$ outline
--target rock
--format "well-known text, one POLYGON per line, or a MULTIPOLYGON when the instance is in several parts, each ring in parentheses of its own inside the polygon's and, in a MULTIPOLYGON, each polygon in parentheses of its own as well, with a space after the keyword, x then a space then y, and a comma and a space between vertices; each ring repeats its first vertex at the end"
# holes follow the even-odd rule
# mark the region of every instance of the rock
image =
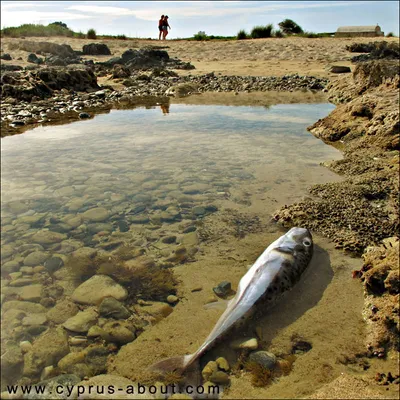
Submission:
POLYGON ((27 341, 23 341, 21 342, 20 343, 20 348, 23 353, 25 353, 33 349, 31 342, 27 341))
POLYGON ((1 270, 2 274, 9 274, 13 272, 18 271, 20 267, 20 263, 16 261, 12 260, 1 265, 1 270))
POLYGON ((3 313, 7 311, 12 309, 15 310, 20 310, 26 313, 26 314, 33 313, 44 313, 46 312, 46 308, 39 304, 32 303, 27 301, 21 301, 14 300, 3 303, 2 310, 3 313))
POLYGON ((111 52, 107 45, 102 43, 92 43, 84 45, 82 50, 84 55, 111 55, 111 52))
POLYGON ((87 349, 86 359, 86 363, 91 369, 93 374, 97 375, 103 373, 107 370, 107 360, 109 355, 109 351, 106 347, 100 346, 95 347, 87 349))
POLYGON ((56 324, 61 324, 77 314, 79 310, 76 304, 70 300, 64 299, 56 304, 55 306, 48 311, 46 315, 48 320, 56 324))
POLYGON ((107 342, 111 342, 111 336, 105 331, 100 327, 96 325, 93 325, 89 330, 87 334, 87 337, 92 338, 96 337, 100 337, 107 342))
POLYGON ((44 62, 43 58, 37 57, 36 54, 32 53, 28 55, 27 62, 32 63, 38 64, 42 64, 44 62))
POLYGON ((151 315, 155 320, 155 324, 164 318, 165 318, 170 314, 172 313, 173 309, 170 305, 165 303, 159 302, 153 302, 149 303, 146 303, 146 305, 140 307, 140 311, 142 311, 146 314, 147 314, 151 315))
POLYGON ((350 73, 351 71, 350 67, 345 66, 341 66, 335 65, 336 66, 332 66, 329 71, 333 73, 350 73))
POLYGON ((79 114, 79 118, 82 119, 87 119, 91 117, 92 116, 88 113, 84 112, 80 113, 79 114))
POLYGON ((130 329, 129 329, 127 324, 120 321, 109 321, 104 325, 102 329, 109 335, 111 341, 120 344, 126 344, 133 341, 136 337, 135 333, 130 329))
POLYGON ((228 362, 224 357, 220 357, 216 359, 216 361, 218 368, 224 371, 229 371, 230 369, 230 367, 228 362))
POLYGON ((81 363, 85 361, 85 354, 82 350, 81 352, 76 352, 70 353, 68 354, 59 361, 57 365, 62 372, 68 372, 72 366, 78 363, 81 363))
POLYGON ((22 319, 22 324, 23 326, 40 325, 46 324, 47 320, 47 318, 45 314, 43 313, 38 313, 36 314, 31 314, 22 319))
POLYGON ((19 288, 18 293, 20 299, 24 301, 33 302, 40 302, 41 298, 41 294, 43 287, 41 284, 34 284, 32 285, 26 286, 19 288))
POLYGON ((51 257, 51 258, 46 261, 45 260, 44 266, 47 270, 49 273, 53 273, 62 267, 64 264, 63 260, 59 257, 51 257))
POLYGON ((99 312, 101 316, 108 318, 121 319, 125 319, 129 318, 131 314, 125 306, 113 297, 106 297, 101 303, 99 307, 99 312))
POLYGON ((50 328, 36 339, 34 343, 31 351, 27 352, 24 357, 24 376, 38 376, 40 373, 43 367, 55 364, 64 356, 69 353, 68 338, 68 334, 60 327, 55 328, 50 328))
POLYGON ((31 239, 32 242, 37 243, 42 245, 46 245, 58 243, 68 238, 65 234, 50 231, 46 230, 40 230, 33 235, 31 239))
POLYGON ((168 300, 166 301, 170 304, 175 304, 179 301, 178 297, 173 295, 169 295, 166 300, 168 300))
POLYGON ((258 347, 258 340, 255 338, 250 338, 246 339, 239 339, 234 341, 230 343, 230 347, 235 350, 244 349, 252 350, 256 350, 258 347))
POLYGON ((81 257, 86 258, 84 257, 92 258, 96 256, 98 251, 99 250, 89 247, 81 247, 72 253, 72 256, 77 257, 81 257))
POLYGON ((249 360, 269 369, 273 369, 275 366, 277 361, 276 356, 272 353, 265 351, 258 351, 256 352, 251 352, 249 356, 249 360))
POLYGON ((214 292, 218 297, 225 298, 232 293, 231 283, 227 281, 224 281, 220 283, 215 287, 213 289, 214 292))
POLYGON ((198 92, 198 88, 196 84, 188 83, 183 83, 173 86, 172 86, 166 90, 165 95, 169 96, 178 97, 184 97, 190 94, 196 93, 198 92))
POLYGON ((216 384, 225 385, 229 384, 230 380, 229 375, 226 373, 222 371, 216 371, 209 377, 209 381, 216 384))
POLYGON ((169 244, 175 243, 176 241, 176 236, 166 236, 161 239, 162 243, 169 244))
MULTIPOLYGON (((18 287, 30 285, 34 283, 35 282, 37 282, 31 278, 26 277, 24 278, 20 278, 14 279, 9 283, 9 287, 18 287)), ((16 273, 14 273, 9 275, 11 276, 9 277, 14 278, 16 273), (14 275, 13 277, 11 275, 14 275)))
POLYGON ((49 256, 48 253, 47 253, 40 251, 34 251, 24 258, 24 265, 29 266, 36 266, 41 264, 45 262, 49 256))
POLYGON ((5 53, 1 54, 0 58, 4 60, 8 60, 6 61, 12 60, 12 58, 10 54, 8 53, 5 53))
POLYGON ((92 222, 101 222, 109 218, 109 212, 105 208, 99 207, 95 207, 97 208, 93 208, 86 211, 82 214, 83 219, 92 222))
POLYGON ((10 379, 15 379, 15 377, 19 376, 22 369, 23 363, 23 355, 21 350, 16 344, 11 346, 7 346, 2 347, 1 366, 2 378, 6 377, 10 379))
POLYGON ((209 361, 203 369, 202 372, 202 376, 205 381, 207 381, 211 375, 217 371, 218 370, 218 366, 216 362, 214 361, 209 361))
POLYGON ((21 267, 20 269, 20 273, 26 274, 28 275, 32 275, 34 274, 34 270, 33 267, 21 267))
POLYGON ((105 275, 95 275, 86 281, 76 288, 71 297, 75 302, 82 304, 91 304, 96 305, 103 299, 107 297, 113 297, 118 300, 124 300, 127 298, 128 294, 127 290, 123 287, 117 283, 111 278, 105 275))
POLYGON ((7 258, 13 254, 15 250, 14 246, 12 246, 8 244, 7 244, 3 246, 2 247, 1 254, 2 260, 6 258, 7 258))
POLYGON ((98 316, 94 308, 89 308, 84 311, 79 312, 74 316, 70 318, 63 323, 63 326, 67 329, 74 332, 83 333, 87 332, 90 328, 92 326, 96 324, 98 316))

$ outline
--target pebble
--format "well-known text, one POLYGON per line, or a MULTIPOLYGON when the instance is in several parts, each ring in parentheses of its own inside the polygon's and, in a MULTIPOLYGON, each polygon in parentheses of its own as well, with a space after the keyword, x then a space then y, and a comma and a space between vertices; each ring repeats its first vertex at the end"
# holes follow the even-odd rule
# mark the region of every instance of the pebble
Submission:
POLYGON ((230 380, 229 375, 226 373, 222 371, 216 371, 209 377, 209 381, 216 384, 225 385, 229 384, 230 380))
POLYGON ((214 292, 218 297, 225 298, 230 294, 232 293, 231 283, 227 281, 224 281, 220 283, 215 287, 213 289, 214 292))
POLYGON ((202 376, 205 381, 209 380, 210 376, 214 374, 214 373, 218 371, 218 365, 216 361, 209 361, 203 369, 202 372, 202 376))
POLYGON ((109 218, 109 213, 107 209, 101 207, 97 207, 86 211, 82 214, 83 219, 92 222, 101 222, 109 218))
POLYGON ((20 348, 23 353, 25 353, 31 350, 32 350, 32 343, 28 341, 23 341, 21 342, 20 343, 20 348))
POLYGON ((256 352, 251 352, 249 356, 249 360, 263 366, 264 367, 269 369, 273 369, 275 366, 277 361, 276 357, 273 353, 265 351, 258 351, 256 352))
POLYGON ((86 333, 90 328, 92 326, 97 322, 98 315, 94 308, 89 308, 84 311, 80 311, 74 316, 66 320, 62 325, 65 328, 71 331, 79 333, 86 333))
POLYGON ((71 297, 75 302, 82 304, 91 304, 96 305, 103 299, 107 297, 113 297, 118 300, 124 300, 127 298, 128 294, 127 290, 111 278, 105 275, 95 275, 86 281, 76 288, 71 297))
POLYGON ((258 347, 258 340, 255 338, 250 338, 246 339, 242 339, 234 340, 234 341, 230 343, 230 347, 236 350, 241 349, 256 350, 258 347))
POLYGON ((220 357, 216 359, 216 361, 218 368, 224 371, 229 371, 230 369, 230 367, 228 362, 224 357, 220 357))
POLYGON ((178 297, 173 295, 169 295, 166 300, 168 300, 166 301, 170 304, 175 304, 179 301, 178 297))
POLYGON ((131 314, 127 308, 119 301, 112 297, 106 297, 101 303, 99 307, 99 314, 104 317, 118 319, 125 319, 129 318, 131 314))

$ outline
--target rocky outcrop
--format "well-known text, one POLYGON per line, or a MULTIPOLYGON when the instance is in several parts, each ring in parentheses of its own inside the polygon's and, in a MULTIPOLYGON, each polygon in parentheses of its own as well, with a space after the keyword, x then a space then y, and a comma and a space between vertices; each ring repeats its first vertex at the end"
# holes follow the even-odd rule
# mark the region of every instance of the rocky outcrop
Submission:
POLYGON ((89 43, 91 44, 84 45, 83 48, 83 54, 86 55, 111 55, 111 51, 110 50, 106 44, 98 43, 89 43))
POLYGON ((25 40, 18 43, 18 49, 38 54, 43 54, 47 53, 63 57, 70 57, 75 56, 75 52, 70 45, 63 44, 61 45, 54 43, 49 42, 45 42, 27 41, 25 40))
POLYGON ((114 57, 104 62, 97 64, 112 68, 115 65, 123 65, 131 70, 145 70, 157 67, 165 67, 177 69, 194 69, 195 67, 189 63, 186 63, 179 60, 170 58, 167 51, 151 48, 144 48, 137 50, 130 49, 126 51, 119 57, 114 57))
POLYGON ((342 79, 329 86, 331 98, 338 98, 341 102, 328 116, 316 122, 309 129, 315 136, 329 143, 341 141, 344 145, 344 159, 327 164, 335 172, 345 175, 346 179, 341 182, 319 185, 315 185, 310 191, 315 197, 279 210, 274 217, 287 226, 295 225, 304 226, 320 232, 333 239, 338 247, 361 254, 366 247, 372 244, 377 244, 386 237, 395 235, 398 228, 398 202, 397 198, 398 188, 398 155, 395 150, 400 150, 398 97, 399 75, 393 76, 392 62, 374 61, 357 66, 352 77, 342 79), (379 85, 378 77, 384 82, 379 85))
POLYGON ((31 101, 33 97, 40 98, 50 97, 54 90, 59 90, 64 89, 80 91, 87 91, 99 89, 96 77, 90 69, 74 69, 64 70, 47 68, 38 71, 16 72, 10 72, 2 75, 1 80, 0 93, 2 97, 11 97, 20 100, 31 101))

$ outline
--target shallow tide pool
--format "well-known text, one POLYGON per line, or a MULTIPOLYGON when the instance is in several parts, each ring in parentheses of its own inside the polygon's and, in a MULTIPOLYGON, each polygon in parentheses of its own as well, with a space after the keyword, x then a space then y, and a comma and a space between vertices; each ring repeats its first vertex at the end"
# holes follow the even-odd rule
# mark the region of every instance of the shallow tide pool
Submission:
MULTIPOLYGON (((32 366, 26 356, 23 363, 7 363, 2 383, 14 383, 23 377, 34 382, 47 377, 44 371, 69 353, 82 351, 88 346, 103 346, 112 342, 103 358, 104 369, 92 367, 90 358, 76 367, 66 366, 61 372, 72 373, 81 378, 111 371, 137 381, 143 368, 160 358, 194 351, 211 329, 220 314, 215 311, 206 311, 201 307, 213 294, 212 288, 225 279, 235 288, 240 278, 268 244, 283 233, 271 221, 271 214, 281 206, 302 199, 310 185, 340 180, 338 176, 320 165, 324 161, 341 158, 340 152, 313 137, 305 128, 335 108, 329 104, 295 104, 266 107, 193 105, 173 104, 167 110, 165 106, 112 111, 92 119, 59 126, 39 127, 20 135, 4 138, 1 143, 2 237, 2 273, 3 329, 2 334, 3 352, 10 351, 22 341, 34 343, 49 330, 66 327, 65 350, 45 357, 38 348, 28 349, 40 360, 32 366), (178 283, 170 292, 146 293, 145 289, 135 289, 122 279, 115 283, 122 292, 120 299, 132 315, 122 325, 133 333, 129 339, 113 341, 98 335, 87 337, 90 326, 97 325, 107 328, 111 315, 98 315, 100 304, 98 287, 86 291, 87 300, 78 299, 75 289, 91 276, 105 272, 98 268, 104 257, 120 265, 129 264, 128 269, 173 270, 178 283), (168 294, 177 295, 179 302, 170 301, 171 315, 160 321, 144 309, 146 300, 154 310, 166 303, 168 294), (80 304, 80 311, 95 309, 89 326, 77 329, 69 321, 78 311, 75 303, 80 304), (93 261, 90 272, 80 263, 93 261), (116 354, 116 362, 107 361, 107 354, 116 354), (21 305, 21 301, 33 302, 34 306, 21 305), (33 314, 40 317, 36 322, 28 318, 33 314)), ((272 397, 304 396, 311 393, 310 384, 315 379, 322 385, 337 376, 340 370, 327 347, 325 331, 343 335, 332 339, 339 346, 351 336, 361 343, 362 331, 358 315, 362 305, 361 289, 348 279, 351 269, 358 263, 336 252, 328 242, 316 237, 316 257, 297 290, 260 325, 264 333, 264 346, 283 352, 297 328, 313 342, 314 352, 306 363, 299 361, 292 375, 282 378, 281 383, 295 375, 298 385, 274 384, 267 394, 272 397), (350 314, 351 323, 336 314, 344 301, 343 313, 350 314), (327 366, 322 378, 315 378, 322 364, 327 366), (329 322, 325 323, 322 313, 330 312, 329 322), (333 291, 342 288, 339 298, 333 291)), ((248 378, 233 379, 230 395, 237 398, 261 397, 267 393, 251 386, 248 378)), ((222 345, 214 356, 223 355, 234 363, 235 355, 222 345)), ((117 281, 117 274, 109 273, 117 281)))

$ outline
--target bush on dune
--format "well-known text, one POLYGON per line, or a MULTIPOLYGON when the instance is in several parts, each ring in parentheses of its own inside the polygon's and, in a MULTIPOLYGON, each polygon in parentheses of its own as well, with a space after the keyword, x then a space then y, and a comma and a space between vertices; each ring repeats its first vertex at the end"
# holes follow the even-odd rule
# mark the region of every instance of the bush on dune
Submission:
POLYGON ((255 26, 252 30, 250 34, 251 38, 255 39, 262 38, 270 38, 273 29, 273 25, 271 24, 269 24, 265 26, 255 26))
POLYGON ((237 40, 243 40, 248 38, 248 35, 245 30, 240 30, 237 34, 237 40))

